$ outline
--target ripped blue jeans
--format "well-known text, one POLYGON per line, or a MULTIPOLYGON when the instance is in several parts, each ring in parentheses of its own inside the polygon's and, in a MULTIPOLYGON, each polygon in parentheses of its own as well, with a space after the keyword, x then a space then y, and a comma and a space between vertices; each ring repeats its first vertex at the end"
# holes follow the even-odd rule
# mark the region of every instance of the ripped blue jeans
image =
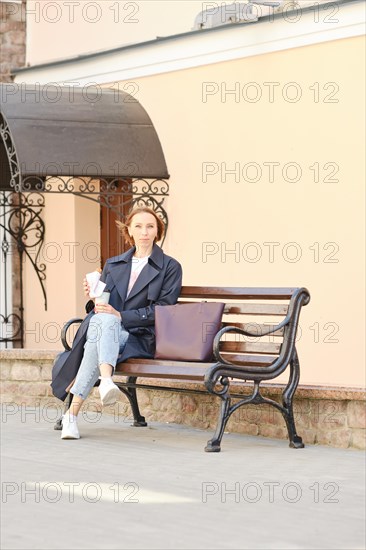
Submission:
POLYGON ((99 313, 92 316, 87 332, 86 342, 84 346, 84 353, 82 361, 73 385, 70 390, 71 393, 85 400, 94 386, 100 375, 99 365, 106 363, 112 366, 113 370, 117 362, 118 356, 123 350, 130 334, 125 330, 120 320, 115 315, 107 313, 99 313))

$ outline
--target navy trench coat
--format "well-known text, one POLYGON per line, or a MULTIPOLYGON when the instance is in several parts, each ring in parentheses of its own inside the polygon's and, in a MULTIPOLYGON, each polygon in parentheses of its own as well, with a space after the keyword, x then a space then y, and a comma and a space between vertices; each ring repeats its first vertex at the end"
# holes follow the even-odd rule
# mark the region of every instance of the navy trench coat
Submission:
MULTIPOLYGON (((155 305, 174 305, 177 301, 181 290, 182 280, 182 268, 178 261, 166 255, 159 246, 155 244, 147 264, 143 269, 131 290, 129 296, 126 298, 135 246, 125 253, 107 260, 101 276, 101 281, 106 282, 106 287, 110 292, 110 303, 117 311, 121 312, 123 326, 130 334, 123 352, 118 359, 118 363, 132 357, 145 358, 153 357, 155 352, 155 305)), ((95 314, 92 310, 85 318, 76 333, 71 351, 62 353, 56 358, 52 372, 52 389, 55 396, 63 400, 67 397, 66 389, 75 378, 82 359, 87 330, 90 319, 95 314)))

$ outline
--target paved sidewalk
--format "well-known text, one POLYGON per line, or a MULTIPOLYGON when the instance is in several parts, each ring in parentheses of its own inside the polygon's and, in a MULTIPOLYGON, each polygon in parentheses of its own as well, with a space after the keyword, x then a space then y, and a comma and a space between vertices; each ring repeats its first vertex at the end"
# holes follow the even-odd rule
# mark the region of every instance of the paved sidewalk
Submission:
POLYGON ((152 423, 148 428, 132 428, 129 420, 107 415, 81 418, 79 423, 82 439, 75 441, 60 441, 60 432, 53 430, 55 410, 23 407, 3 405, 1 428, 1 471, 2 477, 1 550, 16 549, 249 549, 363 549, 365 545, 365 455, 362 451, 337 449, 320 446, 309 446, 302 450, 290 449, 286 441, 225 433, 221 453, 206 453, 202 450, 212 433, 177 425, 152 423))

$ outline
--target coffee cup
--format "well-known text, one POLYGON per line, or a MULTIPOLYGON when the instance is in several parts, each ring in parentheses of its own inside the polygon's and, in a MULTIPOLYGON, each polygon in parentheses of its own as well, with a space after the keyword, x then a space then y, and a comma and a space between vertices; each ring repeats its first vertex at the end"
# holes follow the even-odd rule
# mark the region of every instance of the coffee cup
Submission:
POLYGON ((103 291, 105 290, 106 286, 106 284, 100 280, 101 275, 99 271, 93 271, 95 272, 87 273, 86 275, 86 279, 89 285, 89 295, 92 299, 100 296, 103 291))
POLYGON ((96 305, 101 304, 108 304, 109 302, 110 296, 110 292, 106 291, 104 291, 101 295, 101 296, 95 298, 95 303, 96 305))

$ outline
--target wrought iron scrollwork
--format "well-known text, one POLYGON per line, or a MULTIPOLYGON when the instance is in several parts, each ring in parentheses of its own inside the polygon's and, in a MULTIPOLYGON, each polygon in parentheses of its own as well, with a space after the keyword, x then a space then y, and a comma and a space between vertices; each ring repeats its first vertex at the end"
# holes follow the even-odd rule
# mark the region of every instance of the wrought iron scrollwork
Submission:
POLYGON ((20 168, 16 151, 15 145, 13 140, 11 134, 9 127, 5 119, 0 112, 0 136, 2 140, 8 159, 9 168, 10 172, 10 188, 17 192, 21 191, 21 177, 20 168))
POLYGON ((169 185, 167 181, 162 179, 155 179, 131 178, 123 179, 119 177, 112 178, 76 177, 53 176, 46 179, 44 176, 27 176, 22 179, 22 192, 37 192, 45 194, 63 193, 72 194, 97 203, 115 212, 123 219, 122 211, 128 211, 136 206, 149 206, 162 218, 167 232, 168 226, 168 218, 164 203, 169 194, 169 185))
MULTIPOLYGON (((41 260, 41 252, 45 234, 45 225, 41 215, 45 204, 44 197, 37 193, 14 193, 2 191, 0 195, 0 226, 2 230, 1 255, 2 265, 4 272, 5 285, 9 285, 7 279, 8 265, 10 261, 10 254, 18 253, 20 274, 18 273, 20 289, 20 313, 9 313, 6 298, 4 308, 0 314, 1 332, 0 341, 11 342, 20 341, 23 346, 23 275, 24 255, 30 261, 40 283, 44 299, 44 306, 47 310, 47 299, 44 283, 46 266, 41 260), (11 326, 11 337, 9 330, 11 326)), ((7 295, 8 287, 3 291, 7 295)))
POLYGON ((23 343, 23 327, 22 316, 18 314, 12 313, 7 316, 0 314, 0 341, 5 343, 10 342, 18 342, 23 343))
POLYGON ((22 192, 57 193, 70 193, 98 203, 103 206, 115 211, 120 217, 124 216, 120 213, 126 210, 126 206, 131 208, 137 205, 151 206, 161 217, 167 229, 168 221, 167 213, 164 207, 164 202, 169 194, 169 185, 167 181, 162 179, 154 179, 150 180, 142 178, 131 178, 123 179, 119 177, 112 178, 90 177, 74 177, 56 176, 48 177, 46 180, 44 176, 27 176, 22 179, 22 192))

